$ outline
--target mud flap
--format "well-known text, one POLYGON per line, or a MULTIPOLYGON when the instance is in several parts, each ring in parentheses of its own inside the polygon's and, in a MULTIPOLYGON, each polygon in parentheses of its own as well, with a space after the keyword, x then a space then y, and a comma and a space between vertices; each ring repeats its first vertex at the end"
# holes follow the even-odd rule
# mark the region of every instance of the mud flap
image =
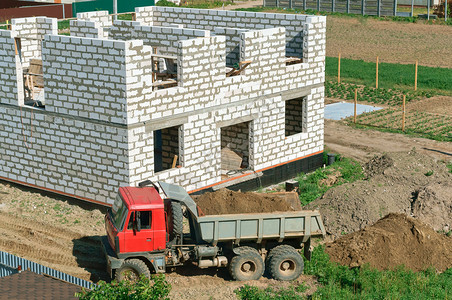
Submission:
POLYGON ((112 279, 113 277, 113 271, 116 269, 120 268, 122 264, 124 261, 123 259, 119 259, 114 256, 115 255, 113 249, 111 249, 110 245, 106 236, 103 236, 101 240, 102 242, 102 249, 104 253, 106 261, 107 261, 107 271, 112 279))
POLYGON ((304 244, 303 248, 304 256, 306 259, 310 261, 311 259, 312 252, 311 245, 311 238, 309 238, 304 244))

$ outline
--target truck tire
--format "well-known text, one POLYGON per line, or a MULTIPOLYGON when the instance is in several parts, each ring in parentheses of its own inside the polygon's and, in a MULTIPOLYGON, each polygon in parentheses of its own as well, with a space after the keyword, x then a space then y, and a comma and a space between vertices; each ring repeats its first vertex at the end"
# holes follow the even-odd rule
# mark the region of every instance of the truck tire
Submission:
POLYGON ((169 240, 169 244, 171 245, 180 244, 182 239, 183 233, 183 214, 181 206, 182 205, 178 202, 174 201, 170 201, 169 206, 169 210, 170 210, 168 218, 169 240))
POLYGON ((269 266, 269 262, 270 262, 272 256, 273 256, 277 253, 283 251, 292 251, 290 250, 296 251, 294 247, 290 246, 291 245, 281 244, 283 245, 279 245, 271 249, 269 253, 266 258, 266 266, 269 266))
POLYGON ((115 278, 118 282, 123 280, 127 280, 133 282, 137 282, 142 274, 143 275, 150 279, 150 271, 146 264, 142 260, 138 259, 129 259, 124 261, 120 268, 116 270, 115 278))
POLYGON ((281 249, 275 252, 269 259, 269 272, 272 277, 277 280, 288 281, 294 280, 299 277, 302 273, 304 268, 304 264, 303 260, 301 256, 295 249, 291 247, 293 249, 281 249))
POLYGON ((256 250, 252 248, 248 247, 239 253, 240 254, 233 257, 229 265, 229 270, 231 275, 234 280, 239 281, 253 280, 257 280, 263 275, 264 271, 264 263, 262 258, 256 250))

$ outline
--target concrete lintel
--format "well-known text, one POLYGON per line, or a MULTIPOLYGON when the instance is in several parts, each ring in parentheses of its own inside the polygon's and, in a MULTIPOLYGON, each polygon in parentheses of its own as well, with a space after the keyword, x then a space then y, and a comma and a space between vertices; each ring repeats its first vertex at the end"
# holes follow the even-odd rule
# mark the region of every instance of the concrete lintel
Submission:
POLYGON ((304 87, 296 89, 285 91, 281 93, 282 100, 285 101, 302 97, 304 97, 310 94, 312 88, 316 88, 318 86, 316 85, 317 86, 312 86, 304 87))
POLYGON ((188 123, 188 116, 178 116, 180 117, 168 116, 170 117, 166 117, 155 120, 152 120, 148 122, 146 122, 145 129, 146 132, 150 132, 166 128, 183 125, 183 124, 188 123))
POLYGON ((241 123, 249 122, 257 118, 258 116, 258 114, 253 114, 251 115, 242 117, 231 120, 219 122, 216 123, 216 127, 219 128, 235 125, 241 123))
POLYGON ((41 114, 45 116, 46 120, 51 120, 52 118, 56 118, 69 119, 77 121, 81 121, 85 123, 89 123, 93 124, 127 129, 127 124, 123 124, 111 122, 100 120, 92 119, 84 117, 76 116, 48 111, 38 108, 26 105, 21 106, 8 104, 4 103, 0 103, 0 107, 4 107, 8 109, 27 111, 31 112, 36 115, 41 114))
POLYGON ((299 97, 303 97, 308 95, 311 93, 311 89, 322 87, 324 86, 324 83, 320 83, 301 88, 294 90, 275 93, 267 95, 261 95, 257 97, 247 99, 209 107, 202 109, 179 114, 168 117, 131 124, 128 125, 128 128, 131 129, 151 124, 165 122, 166 119, 172 119, 188 117, 202 113, 211 112, 221 109, 239 106, 254 102, 266 98, 281 97, 285 100, 293 99, 299 97))

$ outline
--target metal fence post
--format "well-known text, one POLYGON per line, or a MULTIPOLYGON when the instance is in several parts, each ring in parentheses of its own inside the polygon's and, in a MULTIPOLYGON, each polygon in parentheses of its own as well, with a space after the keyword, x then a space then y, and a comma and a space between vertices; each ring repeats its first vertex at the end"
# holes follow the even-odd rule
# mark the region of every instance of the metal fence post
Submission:
POLYGON ((394 0, 394 5, 393 12, 394 16, 397 16, 397 0, 394 0))
POLYGON ((335 12, 335 4, 334 0, 332 0, 332 8, 331 6, 332 12, 335 12))
POLYGON ((289 8, 292 9, 293 7, 293 0, 289 0, 289 8))
POLYGON ((381 0, 378 0, 377 3, 377 16, 380 17, 380 12, 381 0))
POLYGON ((317 11, 320 11, 320 0, 317 0, 317 11))
POLYGON ((427 0, 427 16, 428 16, 427 18, 429 21, 430 17, 430 0, 427 0))
POLYGON ((112 19, 117 20, 118 7, 117 6, 117 0, 113 0, 113 10, 114 18, 112 19))
POLYGON ((306 10, 306 0, 303 0, 303 10, 306 10))
POLYGON ((347 5, 346 10, 347 14, 351 13, 350 12, 350 0, 347 0, 346 5, 347 5))
POLYGON ((365 13, 365 0, 361 0, 362 8, 361 7, 361 12, 364 17, 365 13))

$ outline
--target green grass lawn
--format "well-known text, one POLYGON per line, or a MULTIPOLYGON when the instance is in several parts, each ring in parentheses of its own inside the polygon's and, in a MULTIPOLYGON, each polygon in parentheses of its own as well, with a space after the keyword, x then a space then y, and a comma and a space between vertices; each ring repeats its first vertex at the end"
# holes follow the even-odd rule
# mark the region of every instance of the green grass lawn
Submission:
MULTIPOLYGON (((415 67, 414 62, 410 65, 387 63, 379 63, 379 88, 387 88, 414 89, 415 67)), ((366 85, 366 86, 375 87, 376 75, 376 63, 359 60, 346 59, 341 58, 341 81, 350 83, 366 85)), ((452 91, 452 69, 418 66, 418 88, 442 91, 448 93, 452 91)), ((326 57, 326 77, 331 80, 337 78, 338 66, 338 59, 335 57, 326 57)))

